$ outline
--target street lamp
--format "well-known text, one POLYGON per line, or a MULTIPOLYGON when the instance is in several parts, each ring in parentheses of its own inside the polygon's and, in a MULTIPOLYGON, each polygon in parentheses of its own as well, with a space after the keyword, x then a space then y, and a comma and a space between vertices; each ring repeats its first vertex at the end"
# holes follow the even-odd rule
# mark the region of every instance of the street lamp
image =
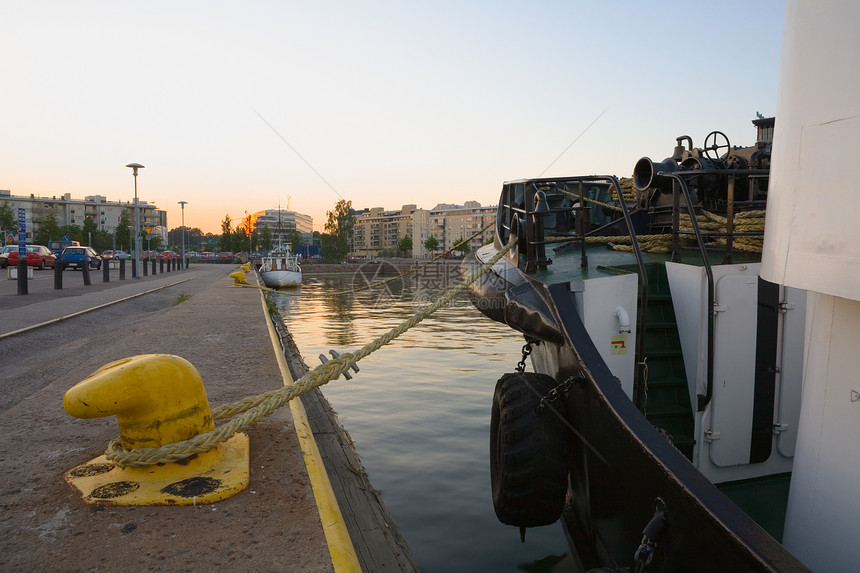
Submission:
POLYGON ((133 170, 134 182, 134 224, 133 271, 133 278, 139 278, 138 269, 140 262, 141 241, 140 234, 140 220, 138 199, 137 184, 138 169, 144 168, 144 166, 138 163, 131 163, 126 166, 133 170))
POLYGON ((185 243, 184 214, 184 209, 187 202, 183 200, 178 202, 181 206, 181 223, 182 221, 181 230, 182 236, 181 259, 181 267, 184 269, 186 266, 185 243))

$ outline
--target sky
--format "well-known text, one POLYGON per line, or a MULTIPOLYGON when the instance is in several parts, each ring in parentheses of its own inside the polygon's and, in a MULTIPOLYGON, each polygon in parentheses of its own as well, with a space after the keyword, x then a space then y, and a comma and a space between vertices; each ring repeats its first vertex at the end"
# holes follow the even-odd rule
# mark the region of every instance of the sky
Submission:
POLYGON ((143 163, 138 179, 139 198, 167 211, 169 229, 181 225, 179 201, 186 201, 185 225, 220 234, 222 219, 279 207, 311 215, 319 232, 338 199, 348 199, 356 209, 414 204, 421 208, 472 200, 495 205, 503 181, 530 177, 599 174, 629 175, 642 155, 659 161, 671 155, 676 136, 689 135, 698 147, 711 130, 723 131, 734 145, 751 145, 756 138, 751 119, 775 114, 784 7, 783 0, 724 0, 720 2, 621 1, 330 1, 39 1, 0 0, 0 187, 18 195, 105 195, 109 201, 133 201, 135 184, 128 163, 143 163))

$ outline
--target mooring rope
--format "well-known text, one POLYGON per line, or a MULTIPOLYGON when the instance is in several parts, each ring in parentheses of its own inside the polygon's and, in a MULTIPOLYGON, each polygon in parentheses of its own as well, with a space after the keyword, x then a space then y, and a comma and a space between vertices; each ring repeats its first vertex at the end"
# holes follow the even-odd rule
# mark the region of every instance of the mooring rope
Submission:
POLYGON ((230 421, 209 432, 199 434, 187 440, 172 443, 156 448, 141 448, 129 449, 122 445, 119 437, 109 443, 106 453, 107 459, 122 467, 144 467, 160 463, 175 462, 195 454, 209 451, 218 444, 229 439, 236 433, 244 430, 263 417, 275 411, 296 397, 337 378, 355 363, 387 344, 450 302, 500 260, 516 243, 517 236, 512 234, 508 243, 461 284, 451 289, 425 309, 417 313, 355 352, 347 352, 313 369, 292 384, 219 407, 212 412, 213 419, 223 419, 234 416, 230 421))

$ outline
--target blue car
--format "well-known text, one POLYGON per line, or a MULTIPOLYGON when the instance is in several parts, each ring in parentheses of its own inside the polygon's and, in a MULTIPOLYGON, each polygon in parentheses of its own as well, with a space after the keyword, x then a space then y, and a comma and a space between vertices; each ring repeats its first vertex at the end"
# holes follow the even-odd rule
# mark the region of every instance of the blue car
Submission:
POLYGON ((102 260, 96 251, 89 247, 81 246, 71 246, 63 249, 61 254, 57 261, 63 269, 71 268, 84 269, 84 264, 88 264, 90 269, 100 269, 102 260))

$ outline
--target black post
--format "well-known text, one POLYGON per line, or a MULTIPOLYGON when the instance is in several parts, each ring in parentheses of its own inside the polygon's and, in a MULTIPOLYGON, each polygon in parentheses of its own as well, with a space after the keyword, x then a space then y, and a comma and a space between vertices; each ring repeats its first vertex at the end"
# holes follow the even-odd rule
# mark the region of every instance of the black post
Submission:
POLYGON ((138 278, 137 261, 136 259, 132 259, 132 275, 134 278, 138 278))
POLYGON ((102 260, 103 280, 103 282, 107 283, 110 282, 110 276, 109 271, 110 261, 102 260))
POLYGON ((54 289, 59 290, 63 289, 63 262, 59 261, 55 261, 54 268, 54 289))
POLYGON ((155 275, 157 274, 156 266, 157 264, 155 259, 152 259, 152 264, 151 262, 152 268, 152 274, 155 275))
POLYGON ((30 293, 28 292, 27 261, 26 254, 22 257, 19 257, 17 265, 17 279, 18 295, 26 295, 30 293))
POLYGON ((143 276, 148 276, 148 268, 147 261, 145 260, 142 261, 143 272, 143 276))
POLYGON ((82 274, 85 287, 86 286, 91 286, 91 279, 89 271, 89 260, 86 256, 82 265, 82 274))
POLYGON ((119 278, 121 280, 125 280, 125 274, 126 274, 125 270, 125 266, 126 260, 122 258, 119 262, 120 267, 119 278))
MULTIPOLYGON (((166 267, 167 272, 170 272, 170 262, 168 259, 166 267)), ((163 266, 164 264, 164 259, 161 259, 161 262, 163 266)))

